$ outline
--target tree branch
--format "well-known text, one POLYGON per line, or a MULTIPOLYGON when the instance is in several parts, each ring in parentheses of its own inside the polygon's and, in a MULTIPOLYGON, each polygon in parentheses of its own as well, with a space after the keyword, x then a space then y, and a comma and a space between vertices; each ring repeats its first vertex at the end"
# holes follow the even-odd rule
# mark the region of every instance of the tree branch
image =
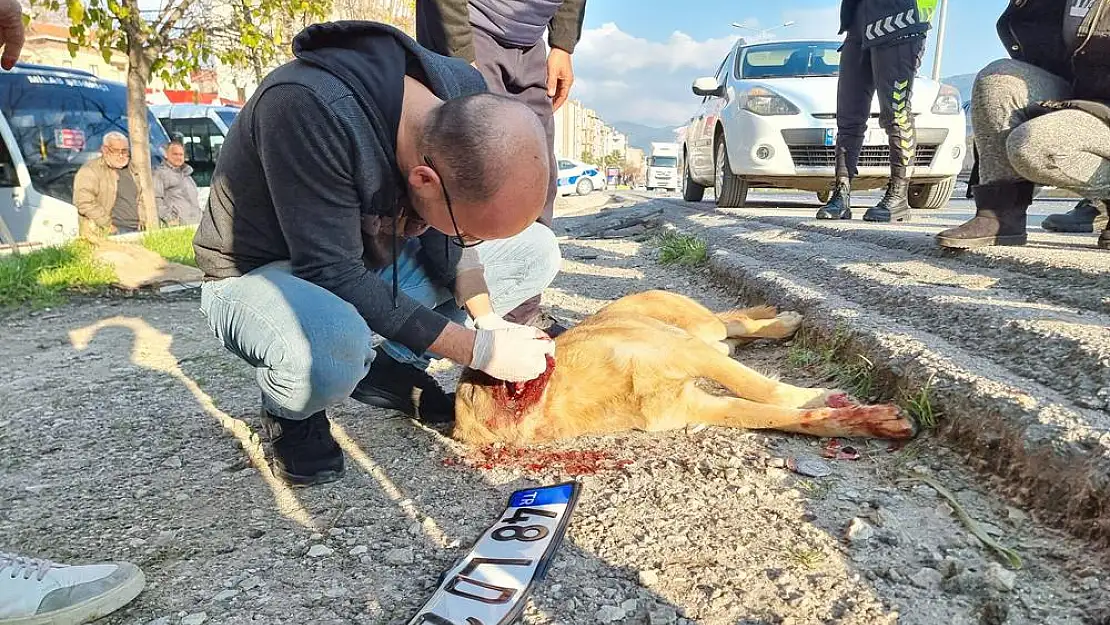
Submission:
POLYGON ((197 0, 181 0, 175 5, 171 2, 164 8, 154 27, 158 35, 159 39, 166 39, 176 24, 186 13, 197 0))

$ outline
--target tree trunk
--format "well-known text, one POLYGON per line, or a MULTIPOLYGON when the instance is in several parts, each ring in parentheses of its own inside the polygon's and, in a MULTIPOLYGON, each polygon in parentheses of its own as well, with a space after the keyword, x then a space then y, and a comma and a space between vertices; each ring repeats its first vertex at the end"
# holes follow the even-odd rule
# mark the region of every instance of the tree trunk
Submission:
POLYGON ((141 44, 134 35, 128 34, 128 54, 129 62, 127 76, 128 100, 128 133, 130 141, 131 157, 139 176, 142 190, 140 205, 140 216, 147 230, 159 229, 159 223, 153 189, 150 137, 150 130, 148 120, 148 110, 145 98, 151 72, 151 63, 141 44))

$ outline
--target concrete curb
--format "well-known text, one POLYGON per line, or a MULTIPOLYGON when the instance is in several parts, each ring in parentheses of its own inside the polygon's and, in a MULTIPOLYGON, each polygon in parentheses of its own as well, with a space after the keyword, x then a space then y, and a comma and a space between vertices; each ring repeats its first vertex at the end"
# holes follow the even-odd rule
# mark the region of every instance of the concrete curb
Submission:
POLYGON ((709 270, 749 299, 804 313, 807 333, 828 339, 837 333, 849 336, 849 349, 870 359, 888 392, 900 388, 919 388, 931 379, 931 401, 946 415, 937 433, 958 449, 964 450, 981 469, 1001 479, 1001 488, 1038 512, 1039 516, 1084 538, 1110 545, 1110 432, 1089 425, 1104 420, 1092 411, 1079 408, 1057 391, 1005 369, 975 353, 876 312, 760 260, 713 243, 725 234, 683 220, 680 226, 669 219, 672 228, 710 240, 709 270))

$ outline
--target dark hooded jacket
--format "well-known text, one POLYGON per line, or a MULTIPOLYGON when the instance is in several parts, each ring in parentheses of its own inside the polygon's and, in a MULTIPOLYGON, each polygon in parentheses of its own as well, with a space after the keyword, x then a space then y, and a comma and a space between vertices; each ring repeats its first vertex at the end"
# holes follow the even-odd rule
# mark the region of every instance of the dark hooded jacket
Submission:
POLYGON ((863 49, 885 45, 909 36, 923 36, 929 29, 933 10, 937 0, 842 0, 840 10, 840 31, 841 35, 858 27, 863 49))
POLYGON ((1040 105, 1049 110, 1076 108, 1088 111, 1110 124, 1110 12, 1110 0, 1096 0, 1080 28, 1076 50, 1070 50, 1064 41, 1063 30, 1065 12, 1071 4, 1068 0, 1011 0, 996 25, 999 38, 1013 59, 1032 64, 1064 78, 1072 84, 1072 99, 1065 101, 1045 102, 1040 105))
MULTIPOLYGON (((295 59, 271 72, 239 113, 225 140, 213 175, 209 203, 194 239, 197 264, 210 279, 239 276, 273 261, 290 260, 294 275, 318 285, 351 303, 375 333, 403 343, 420 354, 437 338, 449 321, 400 292, 367 263, 362 224, 396 217, 405 198, 404 180, 395 159, 405 74, 417 79, 443 100, 486 91, 482 75, 464 61, 434 54, 392 26, 371 22, 337 22, 312 25, 297 35, 293 44, 295 59)), ((461 250, 440 233, 430 228, 420 236, 423 247, 420 260, 430 279, 451 290, 461 250)))

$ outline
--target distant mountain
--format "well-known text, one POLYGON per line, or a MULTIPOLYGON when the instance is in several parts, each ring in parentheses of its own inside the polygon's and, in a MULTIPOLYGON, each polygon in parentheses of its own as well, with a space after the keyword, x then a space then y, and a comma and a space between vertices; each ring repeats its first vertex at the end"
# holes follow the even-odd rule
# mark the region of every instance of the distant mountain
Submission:
POLYGON ((651 142, 675 142, 674 127, 652 127, 631 122, 615 122, 611 126, 627 136, 629 146, 639 148, 649 152, 651 142))
POLYGON ((959 91, 962 101, 966 102, 971 98, 972 88, 976 75, 973 73, 950 76, 942 79, 942 83, 950 85, 959 91))

